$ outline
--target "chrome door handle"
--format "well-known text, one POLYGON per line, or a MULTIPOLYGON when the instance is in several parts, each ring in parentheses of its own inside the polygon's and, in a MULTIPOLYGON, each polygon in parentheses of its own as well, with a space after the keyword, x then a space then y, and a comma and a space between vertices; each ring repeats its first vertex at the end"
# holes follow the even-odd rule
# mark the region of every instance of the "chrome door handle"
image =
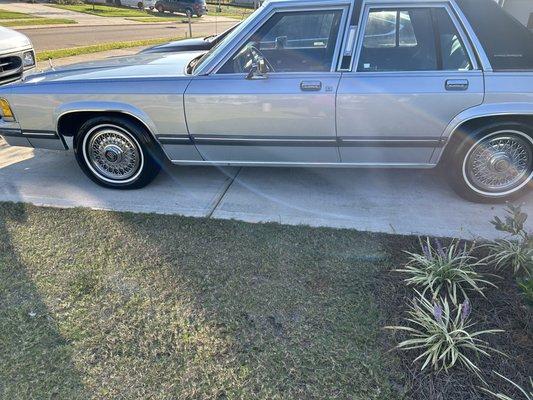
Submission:
POLYGON ((446 81, 445 87, 447 91, 464 91, 468 90, 469 86, 469 81, 465 79, 450 79, 446 81))
POLYGON ((300 85, 301 90, 304 91, 320 91, 322 88, 322 82, 320 81, 302 81, 300 85))

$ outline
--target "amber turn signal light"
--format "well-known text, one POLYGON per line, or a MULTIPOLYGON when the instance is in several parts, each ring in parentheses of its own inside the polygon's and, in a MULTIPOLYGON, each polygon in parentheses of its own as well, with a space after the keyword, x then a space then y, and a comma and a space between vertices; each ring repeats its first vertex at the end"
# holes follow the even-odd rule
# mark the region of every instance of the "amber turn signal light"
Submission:
POLYGON ((7 119, 13 120, 14 116, 8 101, 4 99, 0 98, 0 117, 7 119))

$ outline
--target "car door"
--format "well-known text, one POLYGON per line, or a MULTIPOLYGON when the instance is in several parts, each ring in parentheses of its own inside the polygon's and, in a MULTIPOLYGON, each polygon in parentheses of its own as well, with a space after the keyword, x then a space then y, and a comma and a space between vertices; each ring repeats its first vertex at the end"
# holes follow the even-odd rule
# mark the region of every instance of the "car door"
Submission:
POLYGON ((355 61, 350 72, 344 74, 339 85, 337 101, 337 120, 340 154, 343 162, 370 165, 422 166, 431 163, 435 149, 444 145, 441 136, 452 119, 464 110, 482 103, 484 95, 483 72, 479 69, 471 48, 452 11, 445 3, 425 5, 403 3, 392 8, 389 3, 383 5, 373 4, 364 8, 355 61))
POLYGON ((239 41, 233 52, 223 59, 212 74, 194 77, 185 95, 186 117, 190 135, 205 160, 215 162, 252 163, 330 163, 339 162, 335 124, 335 96, 341 74, 334 71, 346 16, 347 6, 328 6, 309 9, 274 11, 239 41), (269 67, 265 76, 250 75, 251 68, 261 57, 269 67))

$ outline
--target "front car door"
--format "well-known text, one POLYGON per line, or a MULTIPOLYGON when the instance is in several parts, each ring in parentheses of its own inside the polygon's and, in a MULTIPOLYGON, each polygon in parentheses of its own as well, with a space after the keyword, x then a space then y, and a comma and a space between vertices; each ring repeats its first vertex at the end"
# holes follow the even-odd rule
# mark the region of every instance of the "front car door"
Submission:
POLYGON ((350 3, 328 4, 309 8, 295 7, 278 9, 274 6, 257 25, 239 38, 234 49, 207 75, 194 77, 185 95, 186 117, 190 135, 204 159, 214 163, 230 162, 247 164, 262 163, 290 164, 305 163, 338 163, 339 158, 336 140, 335 117, 335 97, 341 75, 335 68, 350 3), (264 59, 268 68, 266 76, 247 76, 259 59, 264 59))
POLYGON ((483 73, 479 68, 470 45, 453 12, 446 3, 404 3, 394 6, 369 0, 363 8, 355 60, 350 72, 344 73, 339 86, 337 104, 337 119, 340 151, 342 162, 367 165, 404 166, 423 166, 432 164, 432 156, 436 148, 444 145, 440 137, 454 117, 466 109, 482 103, 484 95, 483 73))

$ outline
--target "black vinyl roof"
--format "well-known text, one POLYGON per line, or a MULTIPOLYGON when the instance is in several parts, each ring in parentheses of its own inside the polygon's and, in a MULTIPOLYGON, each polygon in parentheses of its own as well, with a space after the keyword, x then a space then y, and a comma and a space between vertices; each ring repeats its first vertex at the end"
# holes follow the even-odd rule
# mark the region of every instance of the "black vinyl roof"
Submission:
POLYGON ((495 0, 455 0, 467 18, 481 43, 492 65, 493 70, 497 71, 514 70, 533 70, 533 33, 499 6, 495 0))

